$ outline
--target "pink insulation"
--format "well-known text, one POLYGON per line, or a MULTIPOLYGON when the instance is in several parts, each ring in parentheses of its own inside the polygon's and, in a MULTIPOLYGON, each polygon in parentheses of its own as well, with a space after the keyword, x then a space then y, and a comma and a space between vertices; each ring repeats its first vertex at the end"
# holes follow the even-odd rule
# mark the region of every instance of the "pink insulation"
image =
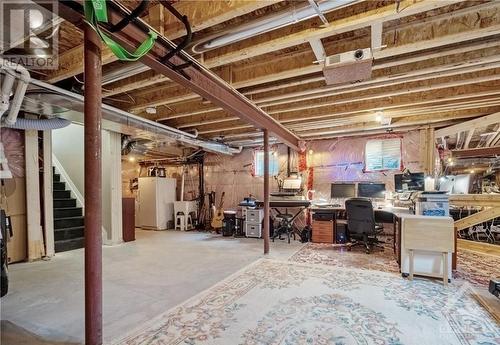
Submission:
POLYGON ((19 178, 24 177, 25 173, 25 154, 24 135, 24 131, 6 128, 0 128, 0 139, 3 145, 6 157, 8 161, 9 168, 12 173, 13 177, 19 178))
MULTIPOLYGON (((331 182, 350 181, 361 181, 384 182, 389 191, 394 191, 394 174, 400 171, 390 171, 365 173, 363 169, 365 144, 370 139, 402 137, 402 164, 412 172, 421 172, 423 168, 420 163, 419 150, 419 144, 420 136, 418 131, 413 131, 403 135, 382 135, 358 138, 343 138, 328 140, 313 141, 307 143, 307 166, 313 168, 314 172, 312 179, 315 199, 330 199, 330 186, 331 182)), ((205 166, 205 179, 206 191, 215 191, 218 199, 222 192, 225 192, 225 208, 235 207, 245 196, 252 195, 261 200, 263 196, 263 178, 252 176, 253 153, 255 149, 245 149, 240 154, 233 156, 227 156, 211 154, 207 155, 205 166)), ((279 154, 280 176, 286 177, 286 168, 287 150, 285 145, 278 145, 271 148, 279 154)), ((290 167, 293 172, 298 170, 299 158, 297 153, 292 150, 290 167)), ((278 191, 278 185, 272 176, 270 183, 271 191, 278 191)), ((302 173, 304 183, 311 180, 308 169, 302 173)))
MULTIPOLYGON (((394 174, 400 173, 400 171, 369 172, 364 172, 364 153, 366 142, 371 139, 379 139, 388 138, 388 136, 377 136, 358 138, 341 138, 334 140, 327 140, 317 141, 309 143, 308 148, 314 151, 308 158, 308 165, 314 167, 314 182, 315 198, 319 198, 330 199, 330 183, 346 181, 351 182, 365 181, 385 183, 387 190, 394 191, 394 174)), ((419 141, 420 137, 418 131, 414 131, 401 136, 402 138, 402 162, 403 166, 413 172, 418 172, 422 171, 419 156, 419 141)), ((390 139, 397 136, 389 136, 390 139)))

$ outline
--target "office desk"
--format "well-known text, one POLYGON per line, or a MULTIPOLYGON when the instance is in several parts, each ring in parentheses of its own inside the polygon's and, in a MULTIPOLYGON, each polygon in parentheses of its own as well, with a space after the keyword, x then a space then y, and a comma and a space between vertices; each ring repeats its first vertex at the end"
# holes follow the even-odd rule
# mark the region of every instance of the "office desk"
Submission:
MULTIPOLYGON (((396 207, 382 207, 380 208, 374 208, 375 218, 378 223, 389 223, 394 224, 394 227, 396 227, 396 222, 400 215, 406 214, 410 214, 410 210, 408 208, 396 207)), ((333 214, 333 222, 332 227, 333 239, 336 239, 335 232, 337 227, 338 221, 346 219, 345 207, 322 207, 312 206, 310 209, 313 214, 333 214)), ((320 226, 321 231, 324 231, 324 226, 320 226)), ((394 244, 394 251, 396 255, 396 248, 394 244)), ((313 232, 315 229, 313 220, 313 232)), ((319 237, 327 237, 323 235, 319 237)), ((313 233, 313 239, 315 237, 313 233)), ((396 233, 393 234, 396 236, 396 233)))

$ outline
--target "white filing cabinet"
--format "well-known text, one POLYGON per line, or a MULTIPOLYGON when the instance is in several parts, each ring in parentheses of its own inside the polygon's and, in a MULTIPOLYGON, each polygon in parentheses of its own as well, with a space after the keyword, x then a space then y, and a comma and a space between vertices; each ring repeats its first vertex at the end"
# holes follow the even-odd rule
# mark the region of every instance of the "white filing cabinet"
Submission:
POLYGON ((246 214, 246 222, 251 223, 262 223, 264 215, 263 209, 247 209, 246 214))
POLYGON ((245 233, 246 237, 251 237, 258 238, 262 237, 262 225, 259 223, 250 223, 246 222, 245 225, 245 233))
POLYGON ((246 237, 253 237, 258 238, 262 237, 262 223, 264 215, 264 209, 252 209, 248 208, 246 211, 245 222, 245 233, 246 237))
POLYGON ((410 215, 400 215, 401 219, 401 274, 409 274, 410 267, 410 261, 409 248, 414 248, 414 268, 415 274, 434 277, 443 277, 443 256, 442 252, 448 252, 448 278, 452 279, 452 253, 454 250, 454 223, 452 217, 410 215), (417 248, 425 249, 419 251, 417 248))
POLYGON ((174 202, 176 199, 176 179, 161 177, 140 177, 138 180, 139 218, 139 225, 141 228, 157 230, 165 230, 174 226, 174 202))

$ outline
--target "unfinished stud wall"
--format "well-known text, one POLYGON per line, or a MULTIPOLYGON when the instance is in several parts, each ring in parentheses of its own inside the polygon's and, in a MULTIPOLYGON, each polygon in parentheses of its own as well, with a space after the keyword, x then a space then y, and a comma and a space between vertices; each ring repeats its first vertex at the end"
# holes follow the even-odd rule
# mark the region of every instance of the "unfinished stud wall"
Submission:
MULTIPOLYGON (((358 138, 343 138, 308 142, 307 151, 313 150, 312 154, 307 153, 307 166, 313 168, 313 187, 315 191, 315 198, 321 198, 330 199, 330 186, 331 182, 352 181, 369 181, 386 183, 387 190, 394 191, 394 174, 400 171, 393 171, 364 173, 364 151, 367 140, 371 139, 391 137, 396 135, 375 136, 358 138)), ((259 199, 263 198, 263 178, 252 176, 253 149, 245 149, 239 154, 231 157, 227 156, 211 154, 207 156, 205 167, 206 191, 216 191, 218 200, 223 190, 225 193, 225 208, 236 207, 241 200, 250 194, 259 199)), ((398 136, 402 138, 402 158, 404 166, 412 172, 423 172, 423 167, 420 160, 419 147, 420 136, 417 130, 398 136)), ((279 157, 280 175, 285 177, 287 151, 285 145, 278 145, 273 147, 278 153, 279 157)), ((290 167, 292 171, 298 171, 298 154, 292 151, 290 167)), ((270 181, 271 191, 278 191, 276 180, 272 176, 270 181)), ((308 169, 303 174, 303 182, 307 179, 308 169)))

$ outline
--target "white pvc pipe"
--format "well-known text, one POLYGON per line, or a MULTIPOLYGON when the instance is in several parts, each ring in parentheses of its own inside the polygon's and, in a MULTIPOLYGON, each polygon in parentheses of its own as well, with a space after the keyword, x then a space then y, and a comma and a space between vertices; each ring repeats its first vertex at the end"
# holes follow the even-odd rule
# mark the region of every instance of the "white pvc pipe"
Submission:
POLYGON ((181 184, 180 197, 180 201, 184 201, 184 193, 185 177, 185 170, 183 165, 182 169, 181 184))
POLYGON ((13 88, 15 78, 12 74, 8 73, 5 73, 4 77, 2 79, 2 84, 0 96, 0 119, 7 110, 8 110, 9 106, 10 94, 13 88))
POLYGON ((0 59, 1 64, 2 68, 8 69, 14 72, 19 74, 18 79, 16 90, 12 101, 10 105, 10 110, 8 115, 3 122, 8 125, 12 125, 16 122, 19 111, 23 101, 24 96, 30 80, 30 75, 27 69, 23 66, 19 64, 14 64, 9 61, 4 59, 0 59))
MULTIPOLYGON (((193 52, 200 53, 217 48, 265 33, 274 30, 312 18, 318 15, 315 9, 309 5, 305 5, 292 11, 288 11, 268 16, 260 20, 254 21, 248 24, 233 28, 229 31, 224 33, 212 36, 196 44, 192 48, 193 52)), ((357 0, 329 0, 318 3, 319 10, 324 13, 334 10, 352 3, 357 0)))

